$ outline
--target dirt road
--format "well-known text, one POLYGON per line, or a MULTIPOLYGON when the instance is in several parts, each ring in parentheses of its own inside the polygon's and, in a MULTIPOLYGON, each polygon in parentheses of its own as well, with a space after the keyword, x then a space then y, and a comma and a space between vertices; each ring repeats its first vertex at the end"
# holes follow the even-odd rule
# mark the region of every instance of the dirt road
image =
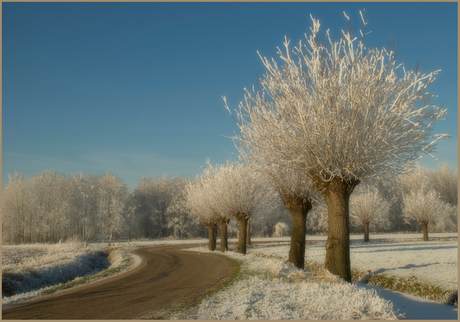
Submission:
POLYGON ((2 311, 2 319, 134 319, 188 299, 192 299, 198 295, 217 286, 221 282, 230 275, 232 268, 228 262, 217 257, 192 252, 182 251, 183 245, 163 246, 136 249, 133 253, 141 257, 143 262, 135 269, 88 285, 54 294, 25 304, 7 308, 2 311))

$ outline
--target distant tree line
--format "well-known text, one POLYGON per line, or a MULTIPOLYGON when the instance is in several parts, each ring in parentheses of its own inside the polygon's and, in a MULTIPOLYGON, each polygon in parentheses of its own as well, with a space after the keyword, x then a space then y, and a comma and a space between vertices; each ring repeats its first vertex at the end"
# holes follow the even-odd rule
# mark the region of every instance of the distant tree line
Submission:
POLYGON ((68 176, 49 170, 45 170, 32 177, 17 173, 10 175, 8 183, 2 192, 2 241, 9 243, 37 243, 55 242, 77 237, 83 240, 96 239, 98 234, 118 234, 122 233, 126 215, 125 205, 129 195, 125 183, 119 178, 112 174, 105 174, 98 177, 79 174, 68 176))
MULTIPOLYGON (((257 188, 263 193, 251 194, 246 191, 238 195, 237 173, 244 168, 240 164, 239 168, 218 166, 193 180, 180 177, 142 177, 133 192, 129 192, 122 179, 110 173, 99 176, 76 174, 70 177, 47 169, 31 177, 16 173, 9 176, 9 180, 2 192, 2 242, 15 244, 26 243, 45 243, 74 238, 85 240, 96 240, 99 234, 112 235, 112 239, 130 239, 189 238, 208 237, 209 231, 204 224, 207 216, 215 226, 216 237, 221 235, 225 226, 228 238, 237 238, 240 227, 238 219, 234 214, 238 212, 237 201, 247 196, 246 208, 251 210, 246 220, 249 224, 250 236, 290 236, 292 227, 292 217, 281 199, 269 188, 269 184, 256 175, 251 175, 248 167, 242 178, 254 182, 253 190, 257 188), (256 201, 252 208, 248 208, 250 199, 256 201), (205 184, 211 185, 211 173, 214 177, 213 185, 206 188, 205 184), (212 198, 205 201, 203 195, 212 198), (199 208, 198 202, 206 202, 199 208), (213 201, 214 209, 209 206, 213 201)), ((368 183, 356 190, 350 201, 351 229, 352 233, 375 232, 402 232, 423 230, 423 222, 427 223, 428 232, 457 232, 457 213, 458 197, 457 174, 446 163, 434 170, 418 167, 411 174, 402 176, 396 180, 368 183), (424 199, 435 208, 438 212, 428 213, 424 207, 424 199)), ((327 206, 317 198, 306 221, 306 234, 323 234, 327 232, 327 206)), ((278 184, 288 197, 287 183, 288 173, 284 173, 278 184)), ((296 187, 294 180, 291 196, 300 185, 301 179, 296 187)), ((248 187, 247 183, 238 187, 248 187)))

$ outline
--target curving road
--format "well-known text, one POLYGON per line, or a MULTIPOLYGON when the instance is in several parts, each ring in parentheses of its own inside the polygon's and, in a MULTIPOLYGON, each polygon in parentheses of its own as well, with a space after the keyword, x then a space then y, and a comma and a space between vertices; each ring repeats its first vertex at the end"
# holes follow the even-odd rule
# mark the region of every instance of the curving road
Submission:
POLYGON ((202 293, 215 287, 231 274, 232 268, 228 262, 217 257, 180 250, 186 247, 191 247, 195 245, 175 245, 173 246, 162 246, 136 249, 132 252, 142 258, 142 263, 133 270, 90 284, 51 295, 20 305, 8 308, 2 310, 2 319, 136 319, 185 300, 190 300, 202 293))

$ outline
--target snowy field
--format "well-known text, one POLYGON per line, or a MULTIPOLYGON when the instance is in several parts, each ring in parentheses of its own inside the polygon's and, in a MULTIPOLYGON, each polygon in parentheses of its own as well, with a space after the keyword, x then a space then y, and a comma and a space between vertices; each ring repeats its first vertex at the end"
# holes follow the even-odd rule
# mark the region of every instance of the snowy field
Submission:
MULTIPOLYGON (((253 238, 252 241, 262 241, 268 244, 256 244, 248 249, 248 255, 243 256, 232 251, 235 239, 230 239, 230 251, 225 254, 241 262, 241 278, 226 289, 207 298, 198 306, 166 317, 172 319, 395 319, 399 318, 418 319, 457 319, 457 308, 359 283, 347 284, 325 272, 320 280, 306 270, 300 270, 286 263, 290 237, 279 238, 253 238)), ((351 257, 352 267, 365 271, 404 276, 415 276, 420 279, 447 288, 457 289, 458 279, 458 253, 457 234, 430 234, 431 242, 421 242, 421 234, 390 234, 386 235, 370 235, 371 243, 362 242, 362 236, 351 236, 351 257)), ((6 276, 17 274, 30 277, 27 283, 39 289, 48 283, 61 283, 77 276, 85 276, 122 265, 122 256, 120 252, 108 258, 100 254, 108 244, 91 244, 87 247, 80 243, 56 245, 2 246, 2 265, 3 283, 6 276)), ((128 243, 112 243, 124 251, 140 246, 174 244, 202 244, 192 251, 208 252, 206 239, 188 240, 136 241, 128 243)), ((307 236, 306 259, 324 264, 325 251, 324 246, 326 236, 307 236)), ((11 296, 2 296, 3 307, 40 295, 42 290, 31 290, 23 286, 14 291, 24 293, 11 296)))
MULTIPOLYGON (((202 320, 217 319, 446 319, 457 319, 458 308, 361 283, 348 284, 324 271, 320 276, 314 276, 306 270, 300 270, 286 263, 289 246, 285 244, 290 238, 278 238, 269 244, 252 246, 245 256, 230 251, 225 255, 243 262, 242 267, 242 278, 225 290, 206 298, 202 303, 195 307, 172 313, 164 312, 165 317, 169 319, 198 319, 202 320)), ((351 255, 352 265, 358 269, 391 275, 414 276, 421 280, 443 286, 447 288, 457 289, 458 271, 456 234, 433 234, 431 242, 420 242, 420 234, 412 235, 378 235, 369 243, 361 242, 363 236, 352 236, 351 255)), ((324 263, 325 254, 324 245, 326 236, 309 236, 306 254, 308 260, 324 263)), ((209 253, 205 246, 189 250, 209 253)), ((256 238, 252 241, 268 241, 256 238)))
MULTIPOLYGON (((408 277, 414 276, 428 283, 438 285, 446 289, 458 289, 458 240, 448 241, 438 241, 434 239, 443 237, 447 239, 457 234, 430 234, 433 240, 428 242, 421 241, 420 235, 406 234, 408 235, 378 235, 368 243, 362 242, 362 236, 352 236, 352 241, 350 247, 351 267, 366 272, 370 270, 372 274, 383 274, 408 277)), ((314 242, 306 245, 306 260, 324 264, 326 251, 324 245, 325 237, 310 237, 306 239, 314 242)), ((263 256, 275 256, 288 260, 289 245, 255 245, 253 251, 263 256)))

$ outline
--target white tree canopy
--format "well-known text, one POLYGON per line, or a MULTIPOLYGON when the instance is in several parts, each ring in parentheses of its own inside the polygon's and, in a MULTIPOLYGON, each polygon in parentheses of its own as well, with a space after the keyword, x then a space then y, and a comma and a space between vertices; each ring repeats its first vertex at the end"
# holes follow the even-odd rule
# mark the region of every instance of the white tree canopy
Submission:
POLYGON ((435 219, 439 216, 443 215, 447 215, 449 209, 448 208, 445 202, 442 201, 439 194, 436 191, 432 190, 425 191, 424 189, 419 189, 408 194, 404 196, 404 203, 403 214, 407 222, 410 222, 411 220, 415 220, 420 223, 427 223, 427 224, 435 219))
POLYGON ((353 223, 357 226, 362 225, 369 222, 371 229, 382 228, 389 228, 390 224, 389 219, 389 204, 381 195, 376 187, 368 186, 363 186, 363 188, 359 189, 351 196, 350 207, 350 216, 353 223))
POLYGON ((215 211, 212 207, 210 195, 213 191, 209 189, 211 180, 210 179, 211 175, 209 171, 205 171, 205 173, 199 176, 192 181, 188 183, 185 189, 185 200, 186 207, 190 212, 193 215, 199 218, 205 225, 209 225, 215 223, 214 219, 214 215, 215 211))
MULTIPOLYGON (((242 134, 233 136, 241 153, 256 162, 273 163, 305 171, 316 181, 325 183, 337 177, 346 181, 377 177, 383 173, 396 175, 407 169, 405 165, 417 160, 420 152, 432 154, 435 142, 447 134, 433 134, 433 125, 446 114, 446 109, 429 103, 434 96, 428 90, 439 70, 424 75, 418 70, 406 70, 402 64, 396 65, 395 52, 390 50, 367 48, 363 39, 359 40, 348 31, 343 31, 339 41, 334 41, 326 30, 324 43, 319 40, 320 22, 312 17, 313 24, 310 35, 305 34, 306 44, 301 41, 291 49, 289 40, 285 38, 284 49, 277 52, 282 63, 259 55, 266 69, 264 77, 260 79, 260 89, 245 90, 244 99, 236 112, 237 124, 242 134)), ((223 96, 227 110, 231 112, 223 96)), ((364 26, 368 23, 363 19, 364 26)))

